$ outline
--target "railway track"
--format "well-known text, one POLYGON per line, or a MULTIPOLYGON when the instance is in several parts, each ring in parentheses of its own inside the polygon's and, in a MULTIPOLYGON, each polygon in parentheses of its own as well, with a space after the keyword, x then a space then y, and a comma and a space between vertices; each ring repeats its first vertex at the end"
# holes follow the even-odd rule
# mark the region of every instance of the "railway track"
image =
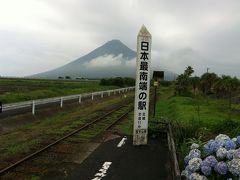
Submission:
MULTIPOLYGON (((67 159, 72 158, 79 149, 81 149, 81 143, 85 141, 86 143, 86 139, 92 139, 97 136, 110 129, 115 124, 120 121, 125 117, 133 110, 133 104, 131 103, 127 105, 123 105, 116 107, 103 115, 91 121, 58 139, 41 148, 18 161, 5 168, 0 170, 0 178, 6 176, 6 179, 12 173, 16 176, 22 178, 20 177, 28 176, 34 174, 39 175, 48 171, 48 168, 52 168, 50 167, 62 164, 57 162, 63 162, 67 159)), ((64 173, 67 173, 65 171, 61 171, 64 173)))

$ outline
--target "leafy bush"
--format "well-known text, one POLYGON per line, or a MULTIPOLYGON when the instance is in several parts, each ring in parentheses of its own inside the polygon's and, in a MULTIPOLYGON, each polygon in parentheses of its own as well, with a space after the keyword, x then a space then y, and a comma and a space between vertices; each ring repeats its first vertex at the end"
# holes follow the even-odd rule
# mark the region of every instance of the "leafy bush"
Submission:
POLYGON ((133 78, 123 77, 125 78, 119 77, 114 77, 116 78, 102 79, 101 78, 100 85, 109 86, 113 86, 111 85, 116 86, 123 87, 130 86, 134 86, 135 84, 135 80, 133 78))

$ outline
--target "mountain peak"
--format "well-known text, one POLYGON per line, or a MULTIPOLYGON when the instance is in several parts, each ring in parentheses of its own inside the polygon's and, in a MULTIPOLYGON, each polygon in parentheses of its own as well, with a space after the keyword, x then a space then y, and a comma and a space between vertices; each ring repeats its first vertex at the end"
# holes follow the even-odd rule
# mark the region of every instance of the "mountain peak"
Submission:
POLYGON ((102 49, 107 54, 111 54, 115 56, 120 55, 118 54, 123 54, 123 56, 129 58, 129 54, 130 56, 130 58, 135 57, 136 53, 132 50, 129 48, 119 40, 118 39, 114 39, 112 40, 107 42, 102 46, 97 49, 102 49))
POLYGON ((107 42, 108 43, 123 43, 118 39, 113 39, 107 42))
POLYGON ((112 40, 107 42, 101 46, 97 48, 88 54, 78 59, 79 60, 84 61, 88 61, 95 58, 107 55, 113 55, 113 57, 117 56, 121 54, 122 54, 123 58, 127 60, 129 60, 136 57, 136 52, 132 50, 129 48, 119 40, 118 39, 114 39, 112 40))

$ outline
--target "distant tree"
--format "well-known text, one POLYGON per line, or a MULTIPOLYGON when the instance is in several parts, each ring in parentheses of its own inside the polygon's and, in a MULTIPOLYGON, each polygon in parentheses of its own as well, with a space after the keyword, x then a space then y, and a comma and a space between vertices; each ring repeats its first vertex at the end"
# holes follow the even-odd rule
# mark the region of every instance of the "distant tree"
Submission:
POLYGON ((71 77, 69 76, 65 76, 65 79, 71 79, 71 77))
POLYGON ((108 85, 108 81, 107 80, 103 78, 103 79, 100 80, 100 85, 105 85, 103 86, 108 85))
POLYGON ((192 77, 190 77, 190 82, 192 86, 194 93, 195 95, 196 93, 196 89, 198 89, 200 85, 200 78, 196 76, 192 77))
POLYGON ((232 107, 231 109, 232 103, 232 96, 237 90, 239 86, 239 81, 236 77, 232 78, 229 76, 227 76, 223 75, 222 78, 223 87, 226 92, 228 95, 228 102, 229 100, 228 107, 229 111, 228 112, 229 119, 231 120, 231 115, 232 107))
POLYGON ((194 73, 194 71, 192 67, 190 66, 188 66, 184 72, 185 75, 189 77, 194 73))
POLYGON ((100 80, 100 85, 112 85, 122 87, 129 86, 133 86, 135 84, 135 80, 132 78, 127 78, 129 77, 124 78, 120 77, 113 77, 115 78, 104 79, 104 78, 100 80))
POLYGON ((189 87, 191 82, 190 81, 190 77, 194 71, 192 67, 190 66, 186 67, 186 68, 183 74, 181 74, 177 77, 175 87, 175 91, 179 94, 183 94, 181 95, 189 93, 189 87))
POLYGON ((125 77, 124 80, 124 84, 128 86, 134 86, 135 84, 135 79, 127 77, 125 77))
POLYGON ((211 92, 211 88, 212 89, 215 82, 217 81, 218 77, 215 73, 204 73, 201 77, 200 84, 202 92, 207 95, 207 94, 211 92))
POLYGON ((63 77, 61 76, 59 76, 58 79, 63 79, 63 77))

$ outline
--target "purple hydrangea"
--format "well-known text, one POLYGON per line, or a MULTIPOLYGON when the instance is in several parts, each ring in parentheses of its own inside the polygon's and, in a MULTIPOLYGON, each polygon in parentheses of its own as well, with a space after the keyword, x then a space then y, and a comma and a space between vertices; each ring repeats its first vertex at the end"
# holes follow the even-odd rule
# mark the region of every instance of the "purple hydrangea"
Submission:
POLYGON ((206 165, 202 166, 201 167, 201 171, 205 176, 209 176, 211 174, 212 168, 209 166, 204 166, 206 165))
POLYGON ((222 144, 219 142, 221 141, 211 140, 209 141, 208 142, 208 143, 204 145, 204 152, 208 155, 212 154, 216 152, 217 152, 217 151, 221 146, 222 148, 222 144))
POLYGON ((191 159, 189 155, 187 155, 186 157, 185 155, 184 161, 186 165, 187 165, 190 159, 191 159))
POLYGON ((207 157, 203 160, 201 165, 204 166, 209 166, 213 168, 215 167, 218 162, 214 156, 211 155, 207 157))
POLYGON ((213 153, 212 150, 211 150, 209 145, 207 144, 206 143, 203 147, 204 153, 207 155, 209 155, 213 153))
POLYGON ((190 159, 196 158, 200 158, 201 156, 201 151, 197 149, 192 149, 189 153, 189 154, 190 159))
POLYGON ((225 148, 228 150, 237 148, 236 147, 236 145, 234 141, 232 140, 226 140, 225 143, 225 148))
POLYGON ((237 144, 240 145, 240 136, 237 136, 237 144))
POLYGON ((210 149, 211 144, 215 141, 213 140, 209 140, 207 144, 205 144, 203 148, 205 153, 208 155, 212 154, 213 152, 211 148, 210 149))
POLYGON ((218 173, 222 175, 225 175, 227 173, 228 169, 228 167, 226 163, 222 161, 220 162, 218 162, 216 166, 215 165, 214 170, 218 173))
POLYGON ((191 150, 187 156, 184 159, 186 166, 186 168, 182 171, 181 175, 186 177, 189 180, 203 180, 207 179, 206 176, 211 176, 212 174, 225 175, 230 173, 234 176, 238 177, 240 180, 240 136, 230 139, 227 135, 219 134, 216 138, 209 141, 204 145, 203 149, 205 153, 204 155, 208 155, 203 161, 201 158, 201 152, 199 149, 198 151, 199 145, 194 143, 191 146, 191 150), (219 163, 216 158, 223 160, 219 163))
POLYGON ((192 173, 192 172, 187 169, 186 169, 181 172, 181 176, 183 176, 187 178, 188 180, 189 178, 192 173))
POLYGON ((217 152, 217 150, 223 145, 218 141, 213 141, 210 145, 210 150, 211 148, 212 152, 217 152))
POLYGON ((240 159, 234 159, 232 160, 231 160, 228 164, 229 171, 235 176, 240 176, 240 159))
POLYGON ((230 150, 228 151, 227 152, 226 157, 228 160, 232 160, 233 159, 233 155, 235 151, 236 150, 230 150))

